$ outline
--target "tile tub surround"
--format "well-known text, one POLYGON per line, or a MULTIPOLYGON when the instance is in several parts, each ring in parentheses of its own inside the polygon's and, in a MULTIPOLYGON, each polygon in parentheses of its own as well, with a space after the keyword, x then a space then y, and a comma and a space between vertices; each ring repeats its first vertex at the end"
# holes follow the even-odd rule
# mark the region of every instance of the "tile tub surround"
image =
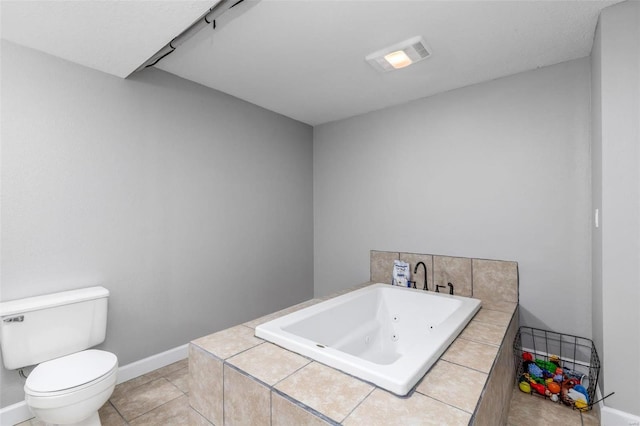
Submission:
POLYGON ((502 304, 499 310, 481 309, 467 326, 473 328, 466 336, 460 335, 407 397, 398 397, 363 381, 252 336, 254 327, 262 323, 321 301, 315 299, 285 310, 193 341, 190 345, 190 403, 193 408, 215 425, 253 424, 262 425, 308 424, 313 425, 334 424, 441 424, 446 419, 446 425, 495 424, 496 418, 506 418, 514 380, 508 374, 512 369, 512 357, 500 356, 512 352, 512 337, 518 327, 517 304, 502 304), (504 383, 507 391, 501 392, 494 389, 504 383))
MULTIPOLYGON (((418 269, 417 280, 413 273, 415 266, 418 262, 423 261, 427 267, 427 278, 429 291, 434 291, 437 285, 446 286, 450 281, 454 286, 454 294, 467 297, 472 297, 483 300, 483 307, 500 311, 508 310, 511 305, 518 302, 518 263, 513 261, 480 259, 439 255, 370 250, 370 281, 390 284, 394 260, 403 260, 409 263, 412 274, 410 279, 418 281, 417 287, 422 288, 424 277, 422 268, 418 269)), ((449 292, 448 286, 440 291, 449 292)))

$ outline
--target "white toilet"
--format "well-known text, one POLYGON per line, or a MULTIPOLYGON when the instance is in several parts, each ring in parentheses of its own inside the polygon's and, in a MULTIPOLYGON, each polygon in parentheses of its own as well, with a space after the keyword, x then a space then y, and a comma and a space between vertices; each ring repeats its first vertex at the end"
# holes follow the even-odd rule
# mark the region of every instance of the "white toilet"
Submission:
POLYGON ((26 403, 38 419, 49 424, 93 426, 100 425, 98 410, 110 397, 115 387, 118 362, 114 354, 101 350, 87 349, 104 342, 106 329, 108 290, 101 286, 82 289, 4 302, 0 302, 0 345, 5 368, 12 370, 38 364, 29 374, 24 387, 26 403))

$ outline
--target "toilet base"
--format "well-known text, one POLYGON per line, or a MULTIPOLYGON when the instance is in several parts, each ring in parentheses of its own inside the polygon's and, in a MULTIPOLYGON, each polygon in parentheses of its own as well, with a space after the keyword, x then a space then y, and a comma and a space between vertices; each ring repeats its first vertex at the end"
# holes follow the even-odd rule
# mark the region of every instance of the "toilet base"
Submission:
MULTIPOLYGON (((89 417, 88 418, 76 423, 64 425, 65 426, 101 426, 101 423, 98 412, 96 412, 89 417)), ((54 424, 49 423, 45 423, 46 426, 59 426, 54 424)))

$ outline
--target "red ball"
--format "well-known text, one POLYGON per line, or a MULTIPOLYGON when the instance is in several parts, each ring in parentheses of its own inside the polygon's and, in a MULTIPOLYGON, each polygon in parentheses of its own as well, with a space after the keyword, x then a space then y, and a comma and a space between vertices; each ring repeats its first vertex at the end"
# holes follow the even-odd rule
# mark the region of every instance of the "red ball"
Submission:
POLYGON ((533 361, 533 357, 531 353, 525 352, 523 354, 523 360, 526 361, 533 361))
POLYGON ((545 391, 546 389, 544 385, 536 383, 532 383, 531 386, 534 389, 540 394, 543 395, 545 395, 545 391))

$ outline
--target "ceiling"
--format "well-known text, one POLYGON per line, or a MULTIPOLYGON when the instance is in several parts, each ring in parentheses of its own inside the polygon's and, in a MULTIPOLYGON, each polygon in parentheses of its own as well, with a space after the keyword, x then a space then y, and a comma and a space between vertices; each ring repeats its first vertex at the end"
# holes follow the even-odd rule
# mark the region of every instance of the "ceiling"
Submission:
POLYGON ((128 1, 118 0, 96 1, 26 1, 22 0, 12 1, 2 0, 0 4, 2 38, 73 62, 123 78, 127 77, 145 61, 212 7, 217 1, 128 1))
MULTIPOLYGON (((461 87, 589 55, 599 10, 620 1, 551 1, 537 0, 502 1, 352 0, 262 0, 247 8, 241 15, 214 30, 210 26, 198 33, 155 66, 184 78, 224 92, 303 122, 314 125, 353 116, 461 87), (429 58, 404 69, 386 73, 377 72, 363 58, 368 54, 416 35, 423 36, 432 54, 429 58)), ((28 47, 124 78, 214 5, 216 1, 6 1, 2 2, 2 37, 28 47)))

